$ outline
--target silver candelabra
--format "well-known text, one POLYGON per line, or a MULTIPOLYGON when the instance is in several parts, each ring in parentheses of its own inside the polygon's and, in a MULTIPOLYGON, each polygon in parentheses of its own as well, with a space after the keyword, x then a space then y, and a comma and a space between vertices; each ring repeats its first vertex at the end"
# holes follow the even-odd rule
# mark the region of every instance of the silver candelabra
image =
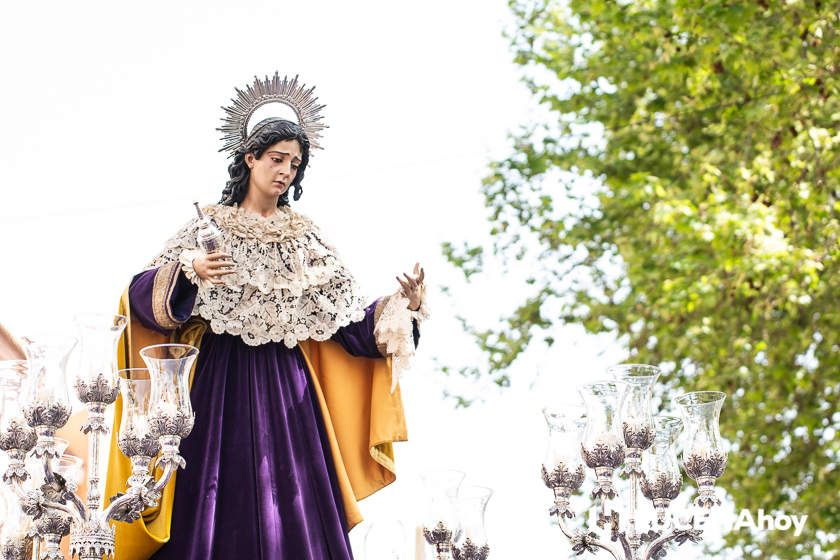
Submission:
POLYGON ((609 368, 614 380, 586 384, 579 390, 586 408, 578 404, 543 410, 549 427, 549 445, 542 469, 543 482, 554 491, 554 503, 549 515, 556 516, 561 530, 568 539, 575 554, 606 550, 615 560, 647 560, 665 558, 667 543, 699 542, 702 537, 702 528, 713 506, 721 504, 714 492, 715 482, 725 471, 726 459, 719 431, 719 417, 726 394, 712 391, 687 393, 675 399, 675 403, 681 410, 683 419, 670 416, 653 416, 651 406, 652 388, 661 371, 654 366, 630 364, 609 368), (597 481, 591 494, 597 508, 596 528, 573 530, 568 523, 575 515, 570 504, 570 497, 581 488, 585 479, 585 466, 593 470, 597 481), (695 513, 682 522, 669 513, 669 507, 682 489, 682 476, 675 446, 682 431, 683 469, 698 484, 698 494, 693 503, 695 513), (625 519, 607 506, 618 497, 613 482, 613 474, 620 466, 629 480, 625 519), (652 503, 655 519, 645 531, 639 528, 639 492, 652 503))
POLYGON ((78 340, 64 337, 41 337, 26 341, 28 372, 18 410, 4 410, 0 432, 0 449, 8 454, 8 466, 3 479, 13 490, 24 513, 32 519, 31 530, 15 535, 7 535, 0 549, 2 560, 23 560, 30 547, 26 540, 34 539, 42 560, 64 559, 59 547, 62 537, 70 534, 70 555, 89 560, 113 557, 116 532, 110 521, 133 522, 140 518, 142 511, 158 504, 162 491, 178 468, 186 465, 179 453, 180 441, 192 431, 194 415, 189 400, 188 375, 199 350, 191 346, 171 344, 146 347, 139 351, 148 369, 117 370, 117 345, 127 321, 123 316, 83 315, 76 318, 80 333, 79 364, 74 386, 76 395, 88 412, 81 429, 88 439, 87 498, 84 504, 68 481, 53 469, 53 463, 61 454, 56 444, 55 431, 67 424, 71 410, 65 375, 68 359, 78 340), (109 428, 106 418, 106 408, 117 400, 118 393, 123 396, 118 447, 131 460, 132 472, 127 481, 127 489, 103 505, 101 475, 101 451, 108 440, 109 428), (27 471, 26 457, 34 459, 43 475, 27 471))

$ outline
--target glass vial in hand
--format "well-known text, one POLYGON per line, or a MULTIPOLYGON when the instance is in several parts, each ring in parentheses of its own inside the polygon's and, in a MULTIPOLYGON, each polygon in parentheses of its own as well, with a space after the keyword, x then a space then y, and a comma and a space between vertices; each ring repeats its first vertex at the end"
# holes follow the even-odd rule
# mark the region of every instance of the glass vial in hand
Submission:
POLYGON ((203 213, 200 208, 198 202, 194 203, 199 220, 199 226, 197 234, 197 242, 200 248, 207 254, 224 251, 223 236, 221 230, 216 226, 214 222, 203 213))

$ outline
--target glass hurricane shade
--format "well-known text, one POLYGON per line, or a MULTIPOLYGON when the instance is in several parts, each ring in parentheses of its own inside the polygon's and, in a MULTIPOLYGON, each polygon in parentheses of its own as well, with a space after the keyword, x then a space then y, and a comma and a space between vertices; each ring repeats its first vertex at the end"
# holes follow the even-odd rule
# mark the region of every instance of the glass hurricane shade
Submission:
POLYGON ((674 400, 681 410, 685 427, 682 439, 683 466, 691 478, 697 480, 705 477, 718 478, 723 474, 726 464, 726 455, 719 429, 719 418, 726 395, 722 392, 710 391, 699 391, 681 395, 674 400))
POLYGON ((683 427, 683 423, 679 418, 671 416, 656 416, 654 420, 655 429, 653 442, 649 449, 642 454, 642 478, 640 482, 640 486, 643 496, 652 501, 656 511, 658 524, 664 524, 669 502, 678 496, 682 485, 682 477, 677 456, 676 444, 683 427))
POLYGON ((153 419, 153 428, 161 436, 167 435, 185 437, 191 432, 194 416, 189 395, 189 376, 194 362, 198 354, 198 349, 192 346, 180 344, 163 344, 145 347, 139 352, 147 366, 152 380, 149 414, 153 419))
POLYGON ((31 338, 24 338, 29 365, 29 374, 22 396, 22 404, 25 417, 30 426, 53 430, 62 427, 69 418, 71 411, 66 379, 66 370, 69 357, 77 342, 76 338, 60 335, 44 335, 31 338))
POLYGON ((625 388, 624 383, 612 381, 600 381, 584 385, 578 390, 585 404, 587 421, 582 440, 583 459, 590 468, 606 467, 615 468, 621 465, 624 461, 625 451, 619 412, 621 397, 625 388))
POLYGON ((152 381, 150 371, 144 367, 119 370, 118 377, 121 400, 121 416, 118 440, 119 449, 127 456, 141 455, 151 457, 155 456, 160 449, 157 437, 151 429, 149 418, 152 393, 152 381))
POLYGON ((585 475, 582 457, 580 451, 583 433, 586 427, 586 410, 582 404, 563 404, 556 407, 547 407, 542 410, 548 429, 548 441, 542 465, 542 474, 545 484, 551 488, 566 488, 572 491, 578 489, 582 483, 585 475))
POLYGON ((457 500, 461 484, 465 477, 465 473, 457 470, 429 470, 420 475, 424 491, 425 501, 421 521, 424 528, 431 531, 441 523, 451 532, 451 539, 455 540, 460 533, 459 520, 457 509, 457 500))
POLYGON ((493 490, 487 487, 468 485, 460 488, 457 500, 457 511, 461 530, 454 542, 458 545, 464 545, 468 539, 474 546, 481 547, 488 543, 488 539, 485 524, 485 514, 488 503, 493 494, 493 490))
POLYGON ((110 405, 117 397, 117 345, 126 326, 126 317, 121 315, 86 313, 75 316, 75 321, 80 343, 79 363, 75 385, 79 399, 82 403, 99 402, 110 405))
POLYGON ((618 381, 624 383, 625 389, 619 407, 619 415, 621 423, 621 433, 626 446, 635 459, 639 458, 639 450, 647 449, 653 443, 654 431, 653 415, 651 399, 653 387, 660 375, 660 369, 652 365, 638 364, 622 364, 608 368, 608 374, 618 381))

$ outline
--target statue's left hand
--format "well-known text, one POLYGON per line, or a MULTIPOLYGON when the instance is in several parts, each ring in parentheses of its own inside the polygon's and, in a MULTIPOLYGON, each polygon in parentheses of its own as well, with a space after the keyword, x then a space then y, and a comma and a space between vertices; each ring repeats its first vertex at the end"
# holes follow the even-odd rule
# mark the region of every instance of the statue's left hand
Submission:
POLYGON ((415 264, 413 271, 413 276, 404 273, 405 281, 398 276, 396 278, 402 289, 402 293, 409 301, 408 308, 413 311, 418 310, 422 304, 425 293, 425 287, 424 283, 425 273, 419 262, 415 264))

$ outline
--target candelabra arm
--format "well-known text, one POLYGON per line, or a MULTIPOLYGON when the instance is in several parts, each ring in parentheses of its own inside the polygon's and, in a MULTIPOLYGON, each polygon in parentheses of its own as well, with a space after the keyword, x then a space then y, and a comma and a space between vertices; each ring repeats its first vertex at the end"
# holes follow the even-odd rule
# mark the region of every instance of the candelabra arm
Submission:
POLYGON ((702 539, 702 529, 697 528, 703 525, 709 514, 707 510, 699 522, 695 522, 694 516, 687 525, 680 527, 673 524, 670 531, 659 536, 651 541, 642 559, 643 560, 650 560, 663 558, 665 554, 663 549, 664 545, 671 541, 675 541, 679 546, 688 541, 698 544, 702 539))
POLYGON ((626 536, 623 532, 615 535, 615 540, 617 540, 622 547, 623 552, 626 559, 631 560, 635 558, 633 549, 632 549, 626 536))
POLYGON ((21 479, 13 479, 9 484, 19 500, 21 507, 27 515, 33 515, 26 510, 36 511, 42 509, 50 509, 62 512, 72 517, 74 521, 80 523, 85 520, 86 513, 82 504, 78 497, 74 494, 70 493, 72 505, 64 504, 47 499, 41 490, 36 490, 26 491, 23 487, 21 479))
MULTIPOLYGON (((64 505, 53 501, 44 501, 43 507, 57 509, 63 511, 72 515, 74 520, 80 522, 88 519, 89 514, 78 495, 65 487, 64 499, 72 503, 77 513, 66 510, 64 505)), ((48 484, 54 485, 58 483, 55 474, 52 469, 51 461, 45 461, 44 464, 45 479, 48 484)))
POLYGON ((52 469, 52 461, 48 460, 43 460, 44 476, 44 480, 48 483, 53 483, 55 480, 55 475, 52 469))
POLYGON ((557 515, 560 528, 563 533, 571 542, 573 551, 579 555, 586 551, 593 553, 599 548, 608 552, 616 560, 632 560, 632 556, 625 556, 613 546, 600 540, 594 532, 585 533, 579 530, 574 532, 568 525, 562 513, 557 515))
POLYGON ((113 499, 107 507, 99 513, 101 525, 105 525, 113 518, 119 517, 119 512, 137 503, 139 499, 139 492, 132 492, 130 488, 128 493, 123 494, 113 499))
POLYGON ((675 529, 669 533, 664 534, 651 542, 643 557, 643 560, 649 560, 657 558, 662 558, 665 554, 658 554, 664 545, 670 541, 676 539, 677 530, 675 529))
POLYGON ((557 515, 559 526, 562 532, 566 538, 571 539, 575 536, 575 533, 568 525, 565 518, 562 514, 557 515))
POLYGON ((112 519, 127 521, 137 519, 144 509, 160 498, 160 494, 169 481, 179 465, 178 460, 169 460, 165 457, 161 457, 161 462, 164 466, 163 471, 159 479, 155 480, 149 477, 145 485, 141 484, 129 486, 126 493, 117 497, 99 514, 101 523, 106 524, 112 519))
POLYGON ((89 511, 85 507, 78 495, 72 492, 68 492, 68 495, 65 496, 68 501, 74 506, 78 513, 81 520, 87 521, 91 515, 89 511))
MULTIPOLYGON (((160 462, 164 464, 164 469, 159 479, 155 483, 153 487, 153 492, 160 493, 168 483, 174 473, 175 473, 179 466, 179 462, 176 460, 163 460, 167 458, 162 457, 160 462)), ((177 459, 181 459, 179 455, 177 459)))

